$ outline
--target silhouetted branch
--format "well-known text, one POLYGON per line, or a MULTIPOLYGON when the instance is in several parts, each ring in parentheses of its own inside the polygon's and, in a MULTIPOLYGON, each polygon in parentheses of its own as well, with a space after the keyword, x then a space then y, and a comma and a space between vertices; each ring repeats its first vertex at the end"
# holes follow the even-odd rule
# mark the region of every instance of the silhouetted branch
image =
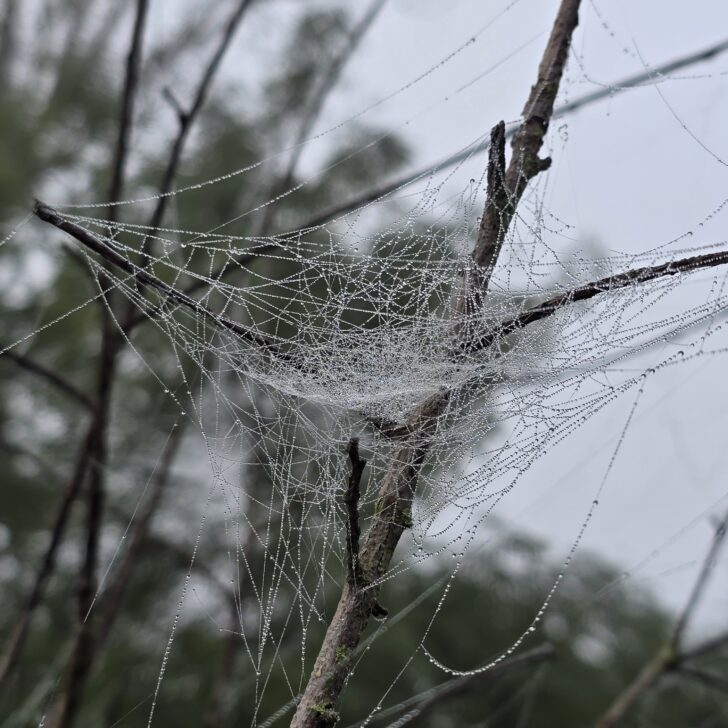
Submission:
POLYGON ((17 663, 25 643, 33 614, 43 600, 48 582, 55 567, 58 549, 68 521, 72 506, 78 495, 88 467, 88 455, 92 446, 93 431, 89 428, 76 459, 73 473, 64 491, 51 531, 50 539, 39 570, 36 576, 28 599, 5 644, 0 662, 0 689, 4 688, 17 663))
POLYGON ((685 660, 693 660, 722 649, 728 647, 728 632, 724 632, 714 637, 708 639, 691 648, 687 649, 682 653, 685 660))
POLYGON ((346 523, 347 569, 347 576, 350 586, 355 587, 361 583, 361 570, 359 562, 359 552, 360 530, 358 506, 360 495, 361 478, 367 462, 359 456, 359 438, 352 438, 349 442, 347 450, 351 466, 351 470, 344 499, 347 513, 346 523))
POLYGON ((714 672, 707 670, 686 665, 679 666, 679 674, 689 677, 707 687, 718 690, 728 694, 728 678, 714 672))
POLYGON ((367 11, 359 22, 347 33, 340 50, 331 60, 315 87, 312 95, 307 104, 292 147, 291 153, 284 171, 269 193, 270 200, 265 209, 259 231, 262 237, 270 232, 275 213, 275 202, 278 197, 288 192, 291 185, 302 154, 304 150, 304 144, 314 127, 329 96, 336 86, 343 69, 354 54, 366 34, 383 8, 387 0, 373 0, 367 11))
POLYGON ((127 259, 102 240, 80 226, 62 217, 57 211, 40 201, 36 201, 34 212, 42 220, 69 234, 79 242, 126 273, 141 286, 156 290, 169 300, 186 308, 204 317, 216 325, 229 331, 275 355, 284 358, 277 344, 270 339, 224 316, 217 314, 186 294, 165 283, 160 279, 127 259))
MULTIPOLYGON (((117 139, 112 168, 112 173, 108 199, 113 203, 121 199, 124 186, 124 173, 128 155, 128 146, 132 123, 141 63, 141 52, 143 36, 148 12, 149 0, 137 0, 137 8, 130 46, 127 58, 125 78, 121 105, 117 139)), ((117 209, 112 203, 107 211, 107 216, 110 221, 115 221, 117 209)))
MULTIPOLYGON (((407 174, 383 185, 375 187, 348 201, 317 214, 300 225, 299 229, 317 228, 371 203, 382 200, 395 192, 399 191, 415 182, 425 179, 436 173, 446 170, 470 159, 474 156, 488 150, 490 144, 488 140, 415 171, 407 174)), ((555 108, 551 119, 560 118, 580 109, 604 99, 610 99, 624 91, 634 88, 677 70, 710 60, 728 50, 728 39, 706 48, 620 80, 579 97, 570 102, 555 108)), ((506 129, 506 139, 510 139, 516 131, 516 126, 506 129)), ((280 246, 271 246, 270 250, 260 251, 259 254, 270 252, 280 246)))
MULTIPOLYGON (((720 682, 721 690, 728 684, 728 680, 685 664, 686 660, 708 653, 704 650, 699 652, 683 650, 682 639, 698 605, 706 587, 719 552, 724 542, 728 528, 728 512, 718 524, 710 546, 687 601, 676 622, 672 632, 665 643, 646 664, 638 675, 616 699, 596 724, 596 728, 611 728, 621 722, 629 712, 658 681, 662 676, 669 672, 685 673, 696 679, 699 673, 705 683, 707 674, 716 688, 720 682)), ((717 641, 711 646, 712 650, 722 645, 722 641, 717 641)))
POLYGON ((40 378, 87 410, 92 410, 94 405, 90 398, 83 392, 55 372, 45 367, 29 357, 9 349, 2 348, 2 344, 0 344, 0 355, 11 361, 24 370, 40 378))
POLYGON ((703 595, 708 583, 720 551, 723 546, 728 530, 728 512, 725 516, 716 526, 716 530, 709 549, 685 606, 675 626, 672 638, 672 646, 676 651, 680 649, 684 634, 703 595))
POLYGON ((145 504, 133 521, 128 541, 128 545, 116 572, 105 592, 99 610, 101 614, 100 625, 96 640, 95 651, 98 652, 106 643, 120 612, 133 570, 148 539, 152 521, 159 508, 162 498, 170 480, 172 466, 177 455, 184 435, 185 427, 176 424, 169 436, 164 448, 156 471, 152 476, 150 491, 145 504))
POLYGON ((429 691, 425 698, 420 701, 412 703, 408 702, 408 708, 405 714, 395 721, 398 728, 422 718, 424 714, 432 711, 448 700, 461 695, 470 691, 481 689, 493 681, 523 669, 538 666, 556 657, 556 652, 552 644, 546 644, 503 660, 484 672, 455 678, 429 691))
POLYGON ((65 688, 54 706, 49 723, 50 728, 70 728, 75 722, 94 657, 94 622, 90 619, 97 588, 97 567, 104 511, 105 493, 105 472, 108 460, 108 434, 112 389, 115 378, 118 348, 108 316, 102 319, 102 341, 97 373, 95 413, 89 428, 89 446, 85 453, 88 466, 88 486, 86 524, 86 542, 80 574, 78 593, 78 609, 79 627, 70 661, 65 688))
POLYGON ((728 264, 728 250, 720 252, 688 257, 649 267, 634 269, 593 281, 555 296, 533 307, 510 319, 503 321, 483 336, 462 343, 459 348, 464 352, 474 352, 489 346, 496 341, 537 321, 542 320, 554 314, 567 305, 587 300, 601 294, 675 275, 694 272, 701 269, 728 264))
POLYGON ((169 198, 168 194, 172 189, 184 147, 194 122, 206 100, 214 78, 226 52, 245 13, 255 0, 241 0, 228 20, 220 41, 205 69, 195 92, 191 103, 186 112, 178 113, 179 127, 177 135, 172 145, 167 163, 159 187, 159 197, 149 222, 149 227, 156 228, 161 224, 169 198))

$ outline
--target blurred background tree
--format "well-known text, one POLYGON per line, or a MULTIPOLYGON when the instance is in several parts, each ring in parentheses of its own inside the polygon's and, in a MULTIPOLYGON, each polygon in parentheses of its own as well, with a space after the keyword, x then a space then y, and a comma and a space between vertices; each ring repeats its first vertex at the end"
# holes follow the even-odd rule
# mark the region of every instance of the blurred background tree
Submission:
MULTIPOLYGON (((0 357, 0 442, 3 476, 0 524, 0 634, 4 648, 0 688, 0 725, 37 725, 45 713, 53 725, 140 725, 146 720, 165 642, 195 545, 192 537, 207 491, 201 445, 148 368, 142 365, 117 331, 134 313, 114 291, 46 329, 42 326, 96 294, 103 281, 58 234, 28 227, 2 249, 0 301, 4 323, 1 346, 43 330, 0 357), (108 575, 103 570, 118 547, 120 551, 108 575)), ((277 203, 236 222, 235 234, 265 236, 300 226, 350 195, 390 178, 409 161, 407 139, 388 135, 352 158, 348 153, 382 137, 382 130, 355 123, 346 142, 328 149, 317 164, 326 173, 288 195, 302 181, 300 145, 314 130, 327 100, 346 80, 346 62, 377 20, 381 0, 353 13, 348 3, 306 7, 260 2, 186 3, 160 34, 146 2, 105 3, 100 0, 4 0, 0 34, 0 139, 0 220, 10 221, 26 215, 32 195, 95 201, 140 197, 202 182, 292 147, 279 164, 263 166, 237 184, 211 186, 202 208, 166 197, 149 205, 152 224, 199 231, 282 194, 277 203), (218 64, 244 37, 252 13, 275 16, 280 37, 271 40, 271 65, 255 69, 257 92, 241 91, 251 80, 218 78, 218 64)), ((591 723, 659 648, 670 631, 670 617, 644 592, 620 584, 616 569, 582 553, 547 615, 542 635, 556 650, 512 672, 477 675, 446 700, 431 700, 444 674, 420 655, 388 695, 376 724, 423 704, 419 725, 582 726, 591 723), (616 585, 598 600, 593 595, 604 582, 616 585)), ((247 639, 255 639, 261 599, 243 577, 235 590, 226 575, 231 550, 221 530, 210 528, 196 553, 192 602, 179 626, 155 725, 181 726, 259 724, 291 704, 291 688, 310 668, 324 625, 310 625, 308 662, 302 667, 300 624, 287 631, 269 665, 252 665, 239 636, 239 623, 251 623, 247 639), (257 693, 255 671, 272 667, 263 695, 257 693)), ((428 635, 428 649, 446 664, 469 666, 500 654, 536 614, 558 571, 545 546, 490 522, 490 546, 457 581, 428 635)), ((399 576, 387 589, 386 639, 375 640, 343 697, 346 725, 364 719, 386 690, 398 670, 416 650, 452 565, 432 560, 399 576)), ((627 725, 692 726, 724 725, 728 715, 726 699, 703 681, 667 678, 628 718, 627 725)), ((153 369, 184 390, 177 360, 152 327, 142 324, 133 329, 133 342, 153 369)), ((271 477, 252 455, 238 474, 248 495, 246 518, 255 527, 265 521, 253 495, 265 502, 271 477)), ((265 552, 251 526, 244 537, 251 573, 263 563, 265 552)), ((250 270, 273 277, 286 275, 288 263, 259 259, 250 270)), ((286 604, 295 599, 293 586, 282 582, 277 599, 286 604)), ((184 364, 185 379, 196 381, 195 366, 184 364)), ((184 260, 190 271, 210 261, 184 260)), ((245 273, 237 270, 232 281, 245 286, 245 273)), ((124 207, 103 211, 123 219, 124 207)))

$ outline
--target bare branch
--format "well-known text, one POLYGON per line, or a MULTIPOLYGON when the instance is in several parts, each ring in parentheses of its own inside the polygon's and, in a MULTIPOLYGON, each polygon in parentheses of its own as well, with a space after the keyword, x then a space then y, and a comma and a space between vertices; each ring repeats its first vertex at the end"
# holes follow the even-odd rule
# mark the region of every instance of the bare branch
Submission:
POLYGON ((154 289, 163 294, 168 299, 204 317, 219 327, 224 328, 270 353, 282 358, 287 358, 280 350, 278 345, 270 339, 226 317, 215 313, 199 302, 171 286, 127 259, 102 240, 80 226, 64 218, 55 210, 44 203, 36 201, 34 212, 42 220, 69 234, 79 242, 126 273, 141 286, 154 289))
POLYGON ((728 694, 728 678, 711 671, 684 665, 679 668, 679 674, 689 677, 710 688, 718 690, 728 694))
POLYGON ((501 322, 497 327, 480 337, 470 341, 463 342, 460 346, 461 352, 474 352, 492 345, 496 341, 535 322, 549 317, 567 305, 587 300, 598 295, 641 284, 665 277, 692 272, 702 269, 728 264, 728 250, 720 252, 688 257, 649 267, 638 268, 590 282, 553 297, 535 306, 512 318, 501 322))
POLYGON ((339 52, 332 58, 330 63, 324 71, 307 104, 302 121, 299 126, 285 170, 279 179, 273 186, 269 194, 271 202, 266 206, 260 227, 260 235, 267 235, 272 227, 275 213, 274 201, 289 190, 304 149, 304 144, 315 125, 328 98, 336 86, 344 68, 359 46, 363 38, 374 23, 387 0, 373 0, 367 11, 358 23, 348 32, 339 52))
POLYGON ((537 666, 556 658, 556 652, 552 644, 545 644, 533 649, 505 659, 484 672, 452 679, 428 692, 426 697, 407 710, 406 714, 396 721, 398 728, 421 718, 424 714, 432 711, 440 706, 444 702, 469 691, 480 689, 493 681, 522 669, 537 666))
POLYGON ((92 410, 94 405, 90 398, 83 392, 55 372, 47 368, 25 355, 17 353, 11 349, 4 348, 0 343, 0 355, 5 357, 24 370, 42 379, 59 391, 87 410, 92 410))
MULTIPOLYGON (((317 214, 300 225, 298 229, 310 229, 319 227, 368 204, 384 199, 390 195, 414 183, 462 163, 490 148, 489 140, 403 176, 388 183, 369 190, 357 197, 317 214)), ((584 107, 642 85, 680 69, 710 60, 728 50, 728 40, 724 40, 706 48, 604 86, 557 108, 553 111, 552 119, 560 118, 584 107)), ((506 130, 506 139, 511 139, 517 128, 512 127, 506 130)), ((278 246, 272 246, 261 253, 274 251, 278 246)))
POLYGON ((728 647, 728 632, 724 632, 714 637, 708 639, 689 649, 683 651, 682 655, 684 660, 693 660, 728 647))
MULTIPOLYGON (((121 105, 117 139, 112 170, 112 174, 108 199, 113 203, 121 200, 124 184, 124 174, 128 153, 128 147, 140 70, 142 41, 148 12, 148 0, 137 0, 137 8, 130 46, 127 58, 125 79, 121 105)), ((107 211, 108 220, 115 221, 117 209, 114 205, 110 205, 107 211)))
POLYGON ((709 581, 720 551, 723 546, 728 530, 728 513, 719 521, 708 552, 702 564, 701 569, 685 606, 675 626, 672 638, 672 648, 679 653, 681 647, 684 634, 704 593, 709 581))
POLYGON ((595 728, 610 728, 618 724, 623 718, 642 697, 658 680, 664 673, 674 658, 671 651, 662 649, 644 667, 640 673, 635 679, 610 707, 606 713, 597 721, 595 728))
MULTIPOLYGON (((419 473, 429 449, 429 442, 437 424, 438 416, 445 412, 449 399, 448 392, 441 392, 421 404, 410 416, 411 435, 396 448, 379 491, 375 516, 367 533, 360 557, 363 578, 370 584, 367 588, 354 590, 348 583, 344 586, 336 611, 329 625, 312 672, 291 724, 293 728, 320 728, 334 725, 339 719, 334 707, 350 671, 349 659, 344 659, 358 644, 376 605, 381 582, 404 530, 411 525, 412 509, 419 473)), ((542 167, 537 156, 551 113, 572 32, 577 22, 578 0, 563 0, 539 70, 539 80, 533 89, 526 105, 524 122, 514 138, 514 157, 506 174, 506 180, 517 203, 529 178, 529 171, 542 167)), ((476 248, 476 256, 481 256, 482 250, 493 246, 486 240, 476 248)))
MULTIPOLYGON (((539 153, 550 123, 573 32, 577 25, 580 0, 563 0, 539 67, 538 78, 522 111, 523 120, 515 132, 511 141, 512 157, 507 169, 503 171, 504 162, 502 148, 496 148, 497 160, 491 155, 491 167, 496 167, 488 176, 488 193, 473 255, 478 275, 469 285, 479 288, 475 295, 485 295, 492 271, 496 263, 512 218, 530 180, 551 165, 550 158, 540 158, 539 153)), ((505 140, 505 129, 502 123, 495 128, 492 142, 501 147, 505 140)))
POLYGON ((358 506, 360 495, 361 478, 367 462, 359 456, 359 438, 352 438, 349 442, 347 450, 352 469, 344 499, 347 511, 346 529, 347 547, 347 568, 349 585, 354 588, 361 584, 361 570, 359 562, 359 552, 360 530, 358 506))
POLYGON ((185 428, 180 425, 175 425, 166 443, 156 472, 151 483, 151 490, 145 505, 134 521, 127 548, 113 580, 109 585, 100 606, 101 618, 95 648, 96 653, 105 644, 118 617, 133 569, 137 563, 139 555, 148 539, 150 529, 154 516, 158 510, 165 491, 170 480, 172 466, 177 455, 183 438, 185 428))
POLYGON ((5 645, 0 663, 0 689, 4 688, 18 661, 25 643, 33 614, 43 600, 48 582, 55 567, 58 549, 66 527, 72 506, 78 495, 87 471, 89 459, 88 454, 92 445, 93 432, 90 426, 77 456, 73 473, 64 491, 53 525, 49 542, 40 568, 35 578, 31 592, 21 614, 10 633, 5 645))
POLYGON ((94 623, 90 618, 97 588, 97 569, 105 500, 105 472, 108 456, 108 434, 112 389, 115 377, 118 347, 110 327, 109 317, 105 315, 102 319, 102 341, 97 373, 96 394, 96 405, 87 440, 89 446, 85 453, 89 473, 86 521, 86 545, 80 573, 78 596, 78 615, 79 627, 70 661, 66 687, 52 711, 52 719, 48 724, 54 728, 70 728, 75 721, 94 657, 94 623))
POLYGON ((178 133, 172 145, 167 163, 159 187, 160 196, 148 224, 152 228, 160 227, 169 199, 168 194, 172 189, 184 147, 194 122, 206 100, 214 78, 244 14, 255 0, 241 0, 230 17, 223 33, 221 40, 203 73, 188 110, 182 114, 178 113, 179 125, 178 133))
MULTIPOLYGON (((700 672, 705 677, 704 671, 684 665, 686 659, 692 659, 696 654, 682 651, 681 646, 682 638, 705 590, 718 554, 724 542, 728 528, 728 512, 717 525, 715 534, 685 606, 678 618, 672 633, 664 645, 645 666, 632 683, 620 694, 607 711, 596 723, 596 728, 611 728, 623 720, 627 714, 656 683, 666 672, 679 671, 697 678, 696 673, 700 672)), ((728 685, 728 680, 719 678, 723 687, 728 685)))

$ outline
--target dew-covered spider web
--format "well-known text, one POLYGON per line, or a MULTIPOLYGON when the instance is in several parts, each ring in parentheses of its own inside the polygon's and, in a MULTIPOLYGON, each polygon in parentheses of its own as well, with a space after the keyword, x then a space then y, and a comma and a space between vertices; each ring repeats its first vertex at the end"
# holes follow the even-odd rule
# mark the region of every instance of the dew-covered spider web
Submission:
MULTIPOLYGON (((692 256, 726 250, 722 239, 694 246, 690 232, 644 247, 641 253, 586 254, 574 239, 576 225, 548 205, 549 173, 534 180, 508 232, 483 305, 475 310, 459 305, 466 281, 475 274, 472 253, 483 207, 486 170, 474 178, 469 155, 484 139, 468 144, 461 164, 423 176, 412 189, 399 190, 326 222, 278 234, 250 233, 249 220, 263 219, 269 205, 240 210, 234 220, 212 220, 206 231, 144 225, 151 197, 129 202, 114 222, 80 207, 61 207, 60 217, 101 243, 112 258, 73 243, 96 278, 98 300, 108 293, 129 304, 108 309, 125 344, 152 374, 205 455, 199 469, 208 473, 203 509, 195 523, 188 523, 189 567, 172 614, 154 689, 154 705, 163 698, 178 625, 187 610, 197 610, 234 641, 254 696, 252 725, 269 725, 291 712, 304 687, 347 575, 347 512, 344 499, 351 468, 346 450, 354 437, 366 462, 358 505, 362 536, 383 515, 379 492, 405 451, 417 446, 421 455, 413 468, 411 508, 394 558, 371 588, 381 587, 385 607, 388 585, 406 572, 420 570, 445 556, 452 560, 452 578, 433 583, 436 607, 410 658, 391 668, 390 685, 369 715, 386 705, 387 693, 412 662, 423 658, 453 676, 490 668, 531 638, 567 572, 563 569, 530 622, 478 665, 446 665, 428 647, 428 634, 462 565, 481 547, 486 520, 544 456, 616 402, 627 403, 623 429, 602 479, 587 486, 594 499, 574 529, 564 566, 568 566, 593 513, 651 376, 726 352, 723 322, 728 302, 725 269, 688 270, 608 290, 576 302, 566 298, 537 320, 518 319, 527 311, 590 282, 692 256), (196 563, 208 539, 222 543, 226 558, 221 570, 232 617, 216 609, 196 563), (270 706, 266 694, 272 684, 283 685, 290 699, 285 705, 270 706), (172 358, 163 360, 144 351, 148 341, 162 342, 172 358)), ((177 205, 205 205, 206 184, 172 194, 177 205)), ((725 219, 725 201, 694 224, 716 232, 725 219)), ((405 614, 391 614, 373 628, 372 638, 385 635, 405 614)), ((568 142, 563 132, 549 140, 557 156, 568 142)), ((368 637, 354 657, 355 672, 371 641, 368 637)), ((239 184, 240 174, 220 177, 216 185, 239 184)), ((422 595, 412 594, 413 610, 422 595)))
MULTIPOLYGON (((728 300, 723 272, 678 274, 558 307, 548 318, 513 331, 502 327, 527 309, 586 282, 697 252, 681 239, 642 254, 592 259, 555 247, 570 227, 540 206, 541 193, 536 187, 508 238, 482 311, 462 314, 455 302, 473 262, 470 256, 482 199, 483 179, 468 181, 462 194, 445 196, 434 178, 428 181, 412 206, 376 232, 367 232, 366 215, 356 212, 318 228, 265 237, 162 229, 69 214, 63 217, 84 228, 133 265, 180 291, 196 291, 197 310, 87 254, 101 289, 119 291, 174 352, 178 367, 175 388, 169 387, 170 374, 160 378, 183 417, 195 422, 207 450, 212 473, 209 500, 222 504, 223 524, 209 527, 204 516, 197 539, 209 528, 224 529, 239 624, 223 628, 236 636, 254 675, 261 703, 271 674, 282 669, 275 657, 290 632, 300 635, 300 668, 286 670, 292 702, 300 694, 318 645, 306 635, 331 618, 332 596, 346 577, 346 513, 343 500, 349 473, 346 445, 355 436, 367 463, 359 507, 363 532, 377 517, 377 493, 409 437, 420 438, 427 455, 418 471, 409 527, 379 586, 444 554, 452 556, 455 573, 480 533, 484 520, 542 455, 620 397, 636 400, 651 372, 721 352, 720 322, 728 300), (422 404, 442 399, 422 433, 413 425, 422 404), (463 329, 486 336, 488 344, 470 349, 458 345, 463 329), (664 344, 673 340, 685 343, 666 356, 664 344), (146 267, 138 258, 142 245, 150 250, 146 267), (246 481, 260 479, 264 471, 266 488, 246 481), (680 292, 689 284, 689 305, 680 292), (190 371, 202 373, 193 385, 190 371)), ((512 652, 534 630, 553 592, 544 595, 544 609, 486 667, 512 652)), ((448 673, 463 674, 460 667, 443 665, 427 651, 425 634, 419 651, 448 673)))

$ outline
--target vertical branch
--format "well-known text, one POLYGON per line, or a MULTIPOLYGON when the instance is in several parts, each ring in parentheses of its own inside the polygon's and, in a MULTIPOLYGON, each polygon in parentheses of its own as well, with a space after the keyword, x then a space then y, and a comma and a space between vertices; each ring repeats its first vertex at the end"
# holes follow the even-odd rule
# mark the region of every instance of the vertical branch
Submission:
MULTIPOLYGON (((411 508, 416 491, 418 478, 440 416, 445 412, 449 397, 444 391, 422 403, 410 416, 407 429, 410 433, 395 450, 379 491, 375 517, 367 533, 359 560, 363 579, 370 585, 363 589, 354 589, 347 583, 344 587, 335 613, 329 625, 312 672, 291 724, 295 728, 321 728, 335 725, 338 719, 335 707, 350 671, 349 659, 341 659, 356 647, 376 607, 381 579, 386 572, 402 533, 411 525, 411 508)), ((543 55, 537 80, 526 103, 523 122, 513 138, 514 155, 505 174, 504 186, 509 196, 506 207, 499 210, 498 201, 486 201, 486 213, 500 215, 499 225, 483 228, 473 255, 476 264, 485 269, 492 268, 497 258, 504 235, 528 181, 548 164, 537 157, 551 116, 573 31, 578 23, 579 0, 562 0, 549 41, 543 55), (490 230, 497 229, 495 238, 490 230)), ((493 131, 501 148, 494 151, 491 178, 493 191, 500 196, 502 172, 502 145, 500 141, 504 128, 493 131)), ((488 275, 480 279, 483 290, 487 290, 488 275)))
POLYGON ((96 575, 105 496, 105 473, 108 457, 108 432, 110 416, 112 388, 115 379, 118 345, 106 316, 103 323, 102 348, 98 373, 96 408, 89 430, 91 444, 88 451, 88 497, 86 521, 86 546, 81 570, 78 597, 79 628, 71 657, 66 687, 53 712, 58 719, 50 724, 62 728, 71 728, 81 704, 83 692, 93 661, 94 644, 93 621, 90 617, 97 587, 96 575))
MULTIPOLYGON (((513 216, 530 180, 541 172, 550 168, 551 158, 540 158, 539 154, 554 110, 554 106, 567 58, 571 37, 578 23, 578 12, 580 0, 563 0, 539 67, 538 76, 522 112, 522 121, 511 140, 512 156, 503 180, 503 189, 497 188, 498 199, 487 199, 473 255, 474 261, 481 270, 482 279, 478 282, 486 290, 513 216)), ((504 131, 498 133, 500 138, 504 131)))
POLYGON ((367 462, 359 456, 359 438, 351 438, 347 450, 352 469, 349 477, 347 489, 344 498, 347 512, 346 527, 347 549, 347 575, 349 586, 354 587, 361 583, 361 568, 359 562, 359 552, 360 530, 358 506, 360 495, 361 478, 367 462))
MULTIPOLYGON (((132 124, 134 108, 141 64, 141 53, 143 36, 148 12, 149 0, 137 0, 137 9, 127 61, 118 128, 118 132, 108 198, 113 203, 119 201, 122 197, 124 185, 125 167, 128 156, 128 147, 132 124)), ((108 220, 115 221, 117 210, 116 206, 112 204, 107 211, 108 220)))

